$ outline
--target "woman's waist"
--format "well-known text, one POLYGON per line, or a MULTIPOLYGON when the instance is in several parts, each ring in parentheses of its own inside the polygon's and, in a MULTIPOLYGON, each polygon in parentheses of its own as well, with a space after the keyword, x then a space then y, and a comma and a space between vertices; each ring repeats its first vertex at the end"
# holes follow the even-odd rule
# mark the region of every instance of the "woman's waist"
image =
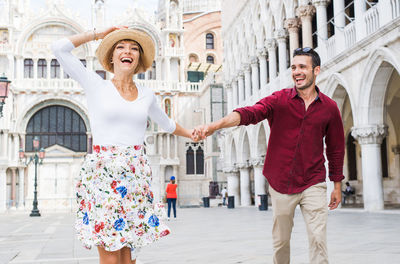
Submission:
POLYGON ((95 144, 94 146, 93 144, 93 153, 113 154, 126 153, 138 153, 142 154, 144 150, 144 145, 99 145, 95 144))

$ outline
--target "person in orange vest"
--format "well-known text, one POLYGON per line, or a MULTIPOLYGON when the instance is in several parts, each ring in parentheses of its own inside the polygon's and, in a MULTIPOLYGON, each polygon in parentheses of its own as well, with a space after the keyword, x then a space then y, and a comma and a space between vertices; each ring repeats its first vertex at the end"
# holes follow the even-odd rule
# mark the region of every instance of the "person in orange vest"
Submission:
POLYGON ((166 194, 168 206, 168 220, 170 219, 170 215, 171 207, 172 206, 175 220, 176 218, 176 206, 177 194, 176 190, 178 186, 175 182, 175 176, 171 176, 170 180, 170 184, 169 182, 166 189, 167 196, 166 194))

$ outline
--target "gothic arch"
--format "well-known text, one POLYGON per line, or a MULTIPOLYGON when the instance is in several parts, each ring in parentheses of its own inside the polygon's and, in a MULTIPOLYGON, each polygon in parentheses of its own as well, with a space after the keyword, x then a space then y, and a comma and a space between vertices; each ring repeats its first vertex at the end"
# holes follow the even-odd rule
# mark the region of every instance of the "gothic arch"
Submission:
POLYGON ((19 132, 25 132, 29 121, 34 114, 41 109, 53 105, 59 105, 68 107, 75 111, 83 120, 87 128, 87 132, 91 132, 90 121, 89 123, 88 112, 84 106, 77 102, 73 101, 67 97, 58 97, 54 98, 54 96, 47 95, 46 97, 37 98, 37 100, 26 107, 21 113, 17 121, 17 128, 19 132))
POLYGON ((361 80, 359 89, 360 93, 359 106, 358 112, 360 117, 357 124, 384 124, 385 98, 387 86, 390 77, 394 69, 400 74, 400 65, 397 59, 400 56, 388 48, 381 47, 371 53, 367 61, 365 69, 362 75, 363 77, 361 80))

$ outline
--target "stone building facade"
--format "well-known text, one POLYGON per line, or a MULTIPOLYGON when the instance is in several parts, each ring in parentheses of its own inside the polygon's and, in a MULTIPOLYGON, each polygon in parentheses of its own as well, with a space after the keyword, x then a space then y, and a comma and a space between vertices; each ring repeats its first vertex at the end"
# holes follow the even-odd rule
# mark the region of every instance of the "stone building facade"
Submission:
MULTIPOLYGON (((51 52, 50 44, 57 39, 96 28, 101 28, 112 25, 126 25, 149 33, 155 42, 156 54, 153 66, 146 72, 135 77, 135 81, 155 91, 160 105, 170 117, 186 128, 191 128, 203 122, 203 116, 195 113, 207 89, 201 82, 188 82, 186 73, 187 59, 185 49, 183 21, 183 13, 185 1, 171 0, 160 0, 157 15, 149 15, 143 10, 133 8, 114 18, 107 17, 107 0, 92 0, 91 13, 86 19, 82 19, 64 5, 64 1, 46 1, 46 8, 40 12, 33 13, 29 7, 34 1, 18 0, 2 0, 0 13, 0 72, 5 74, 11 82, 10 93, 3 110, 4 117, 0 118, 0 212, 10 209, 30 210, 32 206, 34 182, 34 164, 25 165, 24 160, 19 159, 19 151, 23 150, 28 158, 33 155, 32 139, 37 135, 47 155, 38 169, 38 197, 40 210, 72 210, 75 205, 74 179, 78 174, 83 157, 92 149, 92 137, 86 102, 83 89, 63 71, 51 52)), ((195 145, 196 152, 188 151, 191 143, 189 139, 176 137, 161 130, 156 124, 149 120, 145 139, 146 151, 152 164, 153 176, 153 185, 156 200, 163 200, 165 187, 171 175, 175 175, 179 184, 178 203, 182 206, 199 205, 202 196, 208 196, 208 186, 212 176, 204 174, 204 148, 203 143, 195 145), (194 166, 199 167, 196 173, 188 173, 194 166)), ((95 71, 105 79, 111 79, 112 75, 104 71, 95 57, 95 50, 100 42, 90 42, 72 51, 88 69, 95 71)), ((188 1, 193 5, 197 1, 188 1)))
MULTIPOLYGON (((224 44, 224 83, 228 98, 228 112, 239 106, 251 105, 275 91, 292 86, 290 62, 293 50, 299 47, 314 47, 320 55, 322 60, 321 74, 317 77, 317 84, 323 92, 335 100, 342 114, 346 140, 346 152, 344 168, 345 181, 349 181, 356 189, 357 194, 361 195, 365 210, 371 211, 384 209, 384 204, 400 204, 400 156, 399 152, 400 136, 400 75, 400 35, 398 30, 400 23, 400 2, 396 0, 367 1, 363 0, 311 0, 278 1, 260 0, 238 1, 224 0, 222 7, 222 32, 224 44)), ((224 171, 228 179, 228 195, 234 195, 237 203, 243 205, 251 205, 258 195, 267 193, 266 182, 262 170, 269 134, 268 122, 264 121, 254 126, 232 128, 224 131, 224 171)))

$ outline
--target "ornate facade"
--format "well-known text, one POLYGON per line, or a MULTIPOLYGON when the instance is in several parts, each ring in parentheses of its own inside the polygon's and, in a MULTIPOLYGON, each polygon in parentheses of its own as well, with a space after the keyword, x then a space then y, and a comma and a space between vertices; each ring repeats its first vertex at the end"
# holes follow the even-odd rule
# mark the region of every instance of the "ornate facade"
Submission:
MULTIPOLYGON (((183 13, 184 1, 172 0, 160 0, 157 16, 148 15, 144 10, 129 9, 121 16, 107 20, 107 1, 93 0, 91 14, 86 20, 80 18, 63 5, 63 1, 46 1, 46 10, 38 13, 29 12, 29 1, 1 0, 2 8, 0 18, 0 72, 5 74, 12 82, 10 92, 3 110, 4 117, 0 118, 0 212, 10 209, 30 210, 32 205, 34 182, 34 164, 26 165, 19 157, 18 152, 23 149, 29 158, 33 154, 32 139, 37 135, 47 155, 38 169, 38 190, 39 210, 69 210, 75 206, 74 177, 78 175, 81 163, 85 155, 92 147, 91 131, 83 89, 63 71, 50 50, 50 45, 54 40, 76 33, 117 24, 136 28, 149 33, 155 42, 156 54, 152 68, 145 73, 135 77, 136 81, 155 91, 160 105, 170 117, 185 127, 191 128, 203 122, 202 116, 193 114, 207 89, 199 82, 187 82, 185 47, 183 36, 183 13)), ((153 185, 156 200, 162 200, 166 183, 171 175, 175 175, 180 186, 178 204, 183 205, 198 205, 202 197, 208 194, 208 184, 212 176, 204 173, 204 148, 202 144, 195 145, 196 153, 188 152, 189 139, 179 138, 160 130, 157 125, 149 120, 145 139, 146 151, 152 164, 153 176, 153 185), (194 159, 199 167, 194 173, 187 168, 195 166, 194 159)), ((85 66, 107 79, 113 78, 111 74, 104 72, 95 56, 95 51, 99 42, 90 42, 74 50, 74 54, 79 57, 85 66)))
MULTIPOLYGON (((345 181, 349 181, 356 189, 357 194, 362 195, 365 209, 371 211, 384 209, 384 204, 400 204, 400 168, 399 164, 400 124, 400 81, 400 44, 398 28, 400 24, 400 0, 381 0, 377 1, 317 0, 274 1, 262 0, 236 1, 225 0, 222 5, 224 46, 224 82, 228 97, 228 107, 229 111, 239 106, 252 105, 260 99, 280 89, 293 86, 291 78, 290 57, 294 49, 301 47, 314 47, 322 58, 322 70, 317 79, 317 84, 323 92, 335 100, 341 112, 345 129, 346 143, 346 152, 344 169, 345 181)), ((268 191, 261 169, 269 134, 269 124, 265 121, 253 126, 241 127, 225 130, 223 138, 224 144, 224 170, 228 178, 228 193, 235 196, 236 202, 242 205, 251 205, 259 194, 264 194, 268 191)))

